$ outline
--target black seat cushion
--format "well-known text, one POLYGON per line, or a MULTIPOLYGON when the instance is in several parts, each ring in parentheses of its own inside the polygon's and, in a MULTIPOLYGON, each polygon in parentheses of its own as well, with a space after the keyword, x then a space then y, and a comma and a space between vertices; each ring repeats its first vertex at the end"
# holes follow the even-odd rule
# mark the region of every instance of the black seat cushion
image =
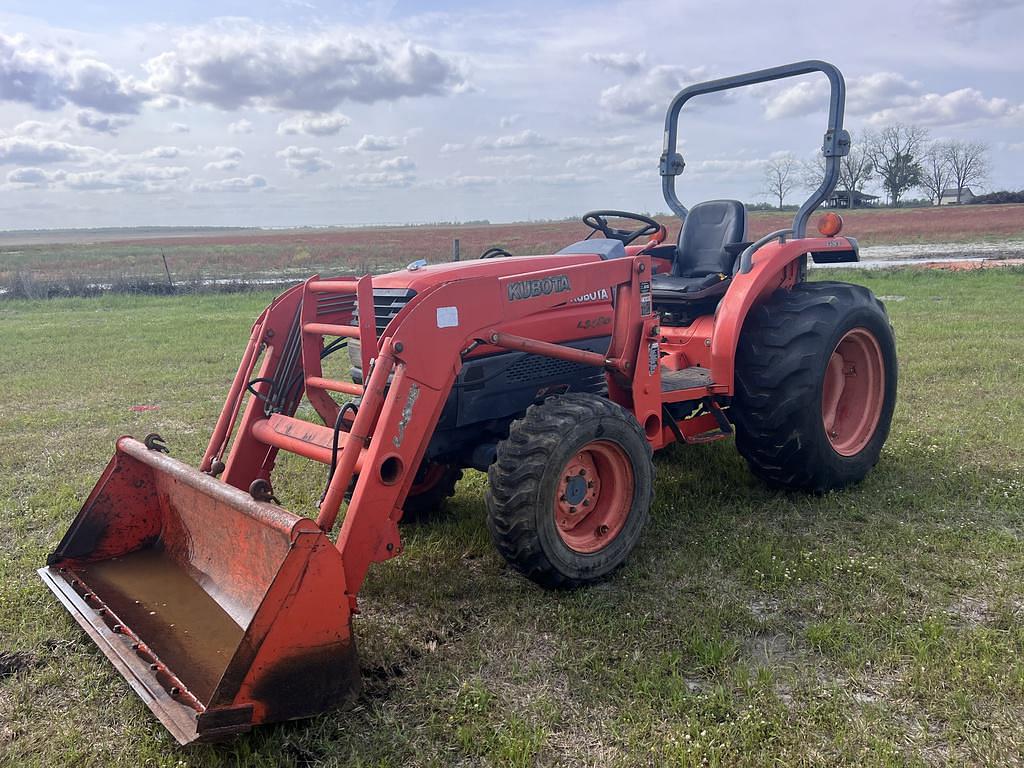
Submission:
POLYGON ((722 273, 732 275, 735 256, 726 249, 726 245, 744 241, 746 234, 746 211, 743 204, 736 200, 714 200, 697 204, 690 209, 680 231, 677 253, 672 272, 674 276, 693 277, 722 273))
POLYGON ((737 256, 737 243, 743 243, 746 235, 746 209, 739 200, 714 200, 697 204, 690 209, 682 226, 671 273, 652 275, 652 298, 656 304, 691 302, 724 295, 731 278, 737 256))
POLYGON ((655 304, 667 304, 683 302, 692 302, 723 295, 731 281, 730 276, 720 273, 710 275, 693 277, 685 277, 666 274, 652 276, 652 299, 655 304))

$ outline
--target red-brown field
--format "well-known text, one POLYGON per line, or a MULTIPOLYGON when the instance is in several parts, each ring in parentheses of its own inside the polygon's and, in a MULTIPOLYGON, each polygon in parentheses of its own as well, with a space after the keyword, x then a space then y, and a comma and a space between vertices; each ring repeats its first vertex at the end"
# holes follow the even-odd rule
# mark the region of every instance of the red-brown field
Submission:
MULTIPOLYGON (((42 242, 46 233, 35 233, 29 238, 20 233, 0 234, 0 282, 10 282, 15 275, 30 275, 34 280, 104 279, 163 276, 163 254, 175 279, 242 277, 294 277, 316 272, 351 272, 380 271, 422 258, 432 261, 450 260, 453 238, 460 239, 462 258, 474 258, 486 248, 497 244, 516 254, 551 252, 586 235, 588 230, 576 220, 554 222, 483 225, 451 225, 332 229, 181 231, 169 236, 160 230, 139 236, 132 229, 80 234, 77 242, 67 233, 55 233, 53 245, 42 242)), ((1024 237, 1024 205, 860 210, 845 213, 845 233, 860 239, 862 245, 991 241, 1024 237)), ((751 213, 750 236, 754 238, 790 223, 792 212, 751 213)), ((665 217, 672 238, 678 227, 675 219, 665 217)))

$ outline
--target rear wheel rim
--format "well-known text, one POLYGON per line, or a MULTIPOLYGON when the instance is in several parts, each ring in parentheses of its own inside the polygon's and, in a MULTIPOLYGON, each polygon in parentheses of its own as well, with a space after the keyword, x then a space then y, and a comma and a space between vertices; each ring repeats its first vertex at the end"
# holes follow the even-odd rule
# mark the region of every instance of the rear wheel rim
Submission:
POLYGON ((841 338, 830 356, 824 375, 822 397, 822 416, 825 433, 834 451, 843 456, 854 456, 864 449, 875 434, 882 413, 885 394, 885 364, 881 348, 875 336, 865 328, 859 327, 850 330, 841 338))
POLYGON ((411 497, 428 491, 438 484, 445 474, 447 467, 443 464, 432 462, 424 466, 421 466, 408 493, 411 497))
POLYGON ((632 506, 635 484, 633 469, 626 451, 614 442, 599 440, 587 444, 575 452, 561 471, 554 506, 556 529, 561 540, 570 549, 577 553, 590 554, 607 547, 623 529, 632 506))

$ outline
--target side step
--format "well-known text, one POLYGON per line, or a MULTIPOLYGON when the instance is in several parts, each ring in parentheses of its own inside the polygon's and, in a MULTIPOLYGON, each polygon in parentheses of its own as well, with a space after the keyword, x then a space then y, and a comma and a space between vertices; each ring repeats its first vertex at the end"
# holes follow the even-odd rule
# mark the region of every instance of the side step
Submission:
POLYGON ((709 369, 695 366, 674 371, 661 370, 661 388, 663 393, 667 393, 690 389, 707 387, 712 383, 709 369))

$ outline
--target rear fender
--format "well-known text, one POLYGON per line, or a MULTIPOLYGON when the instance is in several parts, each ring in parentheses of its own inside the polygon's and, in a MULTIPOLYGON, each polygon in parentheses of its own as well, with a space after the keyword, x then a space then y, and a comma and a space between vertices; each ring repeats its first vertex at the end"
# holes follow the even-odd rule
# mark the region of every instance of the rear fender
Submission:
POLYGON ((735 356, 742 327, 751 308, 778 288, 790 288, 799 281, 799 257, 811 252, 822 253, 850 251, 854 247, 846 237, 829 238, 804 238, 782 242, 773 242, 762 247, 753 254, 752 268, 749 272, 736 274, 716 310, 714 330, 711 341, 711 378, 714 383, 713 392, 731 396, 734 392, 735 356))

